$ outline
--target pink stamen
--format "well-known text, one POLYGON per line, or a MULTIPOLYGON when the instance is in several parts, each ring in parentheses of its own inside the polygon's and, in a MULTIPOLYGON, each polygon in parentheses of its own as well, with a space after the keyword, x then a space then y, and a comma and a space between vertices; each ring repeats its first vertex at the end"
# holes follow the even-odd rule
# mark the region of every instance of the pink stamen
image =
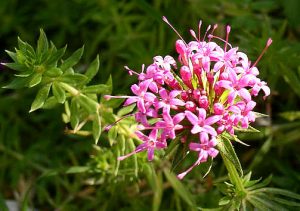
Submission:
POLYGON ((204 41, 208 32, 211 28, 211 26, 210 24, 207 28, 202 41, 204 41))
POLYGON ((183 38, 182 37, 178 32, 169 22, 165 16, 162 17, 164 18, 162 18, 164 22, 168 24, 178 36, 184 43, 186 45, 187 45, 183 38))
POLYGON ((225 43, 229 46, 231 47, 229 48, 232 48, 231 44, 227 42, 225 42, 227 41, 217 36, 215 36, 211 34, 209 34, 208 37, 210 39, 214 38, 219 40, 225 43))
POLYGON ((194 37, 196 41, 197 39, 198 43, 200 40, 198 40, 198 39, 195 32, 194 32, 191 28, 190 33, 192 36, 193 37, 194 37))
MULTIPOLYGON (((210 35, 214 35, 213 34, 215 30, 218 26, 218 24, 216 24, 213 26, 212 33, 211 31, 210 35)), ((209 42, 211 39, 209 37, 209 36, 208 34, 209 42)))
POLYGON ((201 32, 202 20, 200 20, 198 26, 198 35, 199 37, 198 39, 200 42, 201 38, 200 40, 201 36, 201 32))
POLYGON ((272 43, 272 39, 270 37, 267 42, 265 47, 257 59, 252 66, 253 67, 255 67, 262 57, 266 51, 272 43))
POLYGON ((231 30, 231 27, 228 25, 227 24, 226 31, 226 40, 224 50, 225 53, 226 51, 226 49, 228 44, 229 34, 231 30))
POLYGON ((107 131, 108 131, 119 122, 124 119, 131 116, 134 116, 136 114, 129 114, 127 115, 126 115, 117 120, 113 123, 104 127, 104 130, 107 131))

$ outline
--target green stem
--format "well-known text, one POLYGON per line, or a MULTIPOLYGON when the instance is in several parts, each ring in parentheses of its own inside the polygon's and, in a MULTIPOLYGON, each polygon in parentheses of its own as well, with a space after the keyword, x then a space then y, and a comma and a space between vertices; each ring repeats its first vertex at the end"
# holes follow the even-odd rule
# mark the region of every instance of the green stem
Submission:
POLYGON ((80 95, 80 91, 79 91, 75 88, 72 86, 70 86, 70 85, 63 82, 58 83, 62 86, 60 87, 62 87, 67 91, 73 96, 77 96, 80 95))
POLYGON ((244 194, 246 193, 246 189, 245 189, 243 184, 242 179, 239 175, 234 165, 224 154, 220 152, 221 155, 223 159, 225 165, 228 172, 229 178, 232 184, 235 185, 237 192, 244 194))

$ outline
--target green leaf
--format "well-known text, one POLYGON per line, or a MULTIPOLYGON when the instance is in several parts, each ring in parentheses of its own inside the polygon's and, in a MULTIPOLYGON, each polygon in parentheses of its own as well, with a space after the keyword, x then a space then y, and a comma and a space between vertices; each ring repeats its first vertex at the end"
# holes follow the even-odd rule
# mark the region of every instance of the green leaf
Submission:
POLYGON ((29 78, 25 78, 21 77, 22 78, 14 78, 9 84, 4 86, 3 88, 10 89, 19 89, 25 87, 27 87, 29 82, 29 78))
POLYGON ((61 69, 56 67, 52 67, 54 68, 47 69, 44 74, 46 75, 44 76, 52 77, 52 78, 61 76, 63 73, 61 69))
POLYGON ((85 74, 87 77, 88 78, 87 83, 91 81, 92 79, 97 73, 99 69, 100 62, 99 61, 99 55, 97 55, 97 57, 95 59, 90 65, 87 70, 85 74))
POLYGON ((40 73, 36 73, 35 75, 34 73, 30 81, 28 86, 30 87, 30 88, 35 86, 39 84, 41 82, 42 78, 42 74, 40 73))
POLYGON ((53 96, 52 96, 47 99, 42 107, 44 109, 51 109, 55 107, 58 103, 57 99, 53 96))
POLYGON ((94 116, 94 118, 92 128, 92 132, 95 142, 95 144, 97 144, 101 134, 101 118, 99 113, 96 113, 94 116))
POLYGON ((20 37, 18 37, 18 46, 19 48, 25 55, 29 53, 29 54, 31 58, 35 58, 35 54, 36 55, 34 50, 32 46, 25 42, 20 39, 20 37))
POLYGON ((219 206, 223 206, 229 204, 232 198, 233 197, 227 196, 224 197, 220 199, 218 204, 219 206))
POLYGON ((81 95, 77 97, 79 104, 90 114, 96 113, 98 109, 98 103, 95 101, 84 95, 81 95))
POLYGON ((77 86, 80 85, 85 84, 87 80, 87 77, 85 75, 77 73, 70 73, 62 75, 59 79, 59 81, 64 82, 68 84, 77 86))
MULTIPOLYGON (((258 189, 266 186, 270 183, 272 179, 272 175, 269 176, 261 182, 257 184, 254 184, 249 187, 247 187, 247 190, 250 191, 258 189)), ((257 181, 256 179, 255 181, 257 181)))
POLYGON ((87 172, 89 169, 90 171, 90 167, 86 166, 73 166, 69 168, 64 172, 67 174, 75 174, 87 172))
POLYGON ((51 84, 48 84, 46 85, 38 91, 38 92, 31 106, 31 108, 29 112, 32 112, 42 107, 44 104, 49 94, 50 88, 51 88, 51 84))
POLYGON ((11 58, 11 60, 12 58, 14 62, 17 62, 17 58, 16 53, 12 52, 8 50, 5 50, 5 51, 11 58))
POLYGON ((52 92, 54 96, 57 100, 59 103, 63 104, 65 102, 66 98, 66 94, 64 89, 60 86, 59 82, 53 82, 52 87, 52 92))
POLYGON ((261 188, 253 191, 250 193, 266 192, 264 193, 277 194, 282 195, 286 197, 292 198, 298 200, 300 200, 300 195, 290 191, 282 189, 276 188, 271 188, 265 187, 267 188, 261 188))
POLYGON ((70 110, 71 115, 70 118, 71 125, 74 130, 78 125, 79 123, 79 110, 78 105, 76 99, 77 98, 73 98, 71 101, 70 110))
POLYGON ((83 47, 79 49, 72 54, 68 59, 64 61, 60 67, 63 72, 72 67, 79 62, 80 59, 83 53, 84 49, 84 47, 83 47))
POLYGON ((238 127, 234 127, 235 131, 244 132, 246 132, 251 133, 249 132, 254 133, 260 133, 260 131, 249 125, 249 127, 245 129, 243 128, 238 127))
POLYGON ((49 46, 48 41, 46 35, 42 29, 40 29, 40 34, 37 44, 37 55, 40 57, 48 51, 49 46))
POLYGON ((52 65, 57 64, 58 61, 62 58, 65 53, 67 46, 64 47, 58 50, 51 54, 49 59, 47 60, 46 64, 51 66, 52 65))
POLYGON ((239 160, 232 145, 230 140, 226 137, 225 136, 221 136, 221 140, 220 138, 218 145, 219 152, 220 150, 228 160, 234 165, 238 172, 241 177, 243 176, 243 171, 239 160))
POLYGON ((287 209, 271 199, 268 195, 264 194, 254 195, 252 194, 247 197, 250 202, 254 203, 253 205, 258 208, 263 207, 263 210, 272 210, 277 211, 275 210, 282 211, 287 211, 287 209))
POLYGON ((3 65, 13 70, 20 71, 26 71, 27 69, 27 67, 22 64, 16 63, 0 63, 3 65))
POLYGON ((136 106, 136 104, 131 104, 133 105, 130 105, 120 109, 117 113, 117 116, 123 116, 127 114, 132 112, 136 106))
POLYGON ((164 173, 167 179, 170 183, 172 187, 173 187, 175 191, 188 205, 192 207, 196 207, 195 204, 195 202, 193 196, 180 181, 175 175, 168 170, 166 169, 164 169, 164 173))
POLYGON ((88 94, 101 94, 106 93, 110 91, 110 87, 105 84, 100 84, 98 85, 94 85, 88 86, 82 89, 82 92, 88 94))

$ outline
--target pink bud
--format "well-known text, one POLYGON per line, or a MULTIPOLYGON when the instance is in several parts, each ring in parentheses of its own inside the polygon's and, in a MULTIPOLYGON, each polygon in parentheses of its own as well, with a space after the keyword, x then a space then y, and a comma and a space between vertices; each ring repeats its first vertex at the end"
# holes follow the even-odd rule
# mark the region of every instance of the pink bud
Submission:
POLYGON ((208 96, 201 96, 199 99, 199 104, 201 108, 207 109, 209 104, 207 97, 208 96))
POLYGON ((176 43, 176 51, 180 54, 184 54, 186 51, 186 47, 185 43, 181 40, 177 40, 176 43))
POLYGON ((195 112, 196 111, 196 107, 195 103, 191 101, 187 101, 185 105, 186 109, 192 112, 195 112))
POLYGON ((217 115, 222 115, 224 111, 224 106, 220 103, 215 103, 213 107, 214 113, 217 115))

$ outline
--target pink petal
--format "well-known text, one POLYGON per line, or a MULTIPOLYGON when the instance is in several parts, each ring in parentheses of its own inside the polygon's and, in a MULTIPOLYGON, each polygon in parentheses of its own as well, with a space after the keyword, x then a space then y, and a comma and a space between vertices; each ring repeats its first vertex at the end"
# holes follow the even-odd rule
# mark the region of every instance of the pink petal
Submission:
POLYGON ((216 115, 212 116, 206 119, 204 122, 206 125, 211 125, 217 122, 221 119, 222 119, 222 115, 216 115))
POLYGON ((201 127, 198 125, 194 125, 191 131, 192 134, 195 134, 203 131, 202 127, 201 127))
POLYGON ((177 90, 174 90, 170 92, 170 95, 169 93, 170 98, 174 98, 178 96, 180 93, 181 95, 181 91, 177 90))
POLYGON ((219 151, 218 150, 214 148, 211 148, 208 150, 208 154, 212 157, 214 158, 218 155, 219 151))
POLYGON ((148 155, 147 158, 148 156, 148 161, 152 161, 154 157, 154 148, 150 147, 149 149, 148 147, 148 155))
POLYGON ((202 127, 202 131, 204 131, 212 135, 213 136, 217 136, 217 134, 216 130, 212 127, 208 125, 206 125, 202 127))
POLYGON ((146 92, 144 96, 144 99, 149 102, 154 102, 156 98, 157 97, 153 94, 154 93, 146 92))
POLYGON ((203 120, 201 121, 205 120, 206 116, 206 110, 202 108, 199 108, 198 111, 199 112, 198 115, 199 120, 197 121, 201 120, 203 120))
POLYGON ((173 118, 173 122, 175 125, 182 121, 185 117, 185 114, 183 113, 180 113, 176 114, 173 118))
POLYGON ((159 93, 162 99, 168 99, 168 95, 167 91, 163 88, 159 90, 159 93))
POLYGON ((189 149, 193 151, 200 151, 201 149, 201 145, 198 143, 193 143, 193 142, 189 144, 189 149))
POLYGON ((157 138, 158 130, 156 129, 154 129, 150 132, 149 137, 151 140, 156 140, 157 138))
POLYGON ((178 99, 171 99, 170 101, 170 105, 184 106, 185 104, 182 100, 178 99))
POLYGON ((124 102, 124 106, 126 106, 136 102, 139 98, 137 97, 130 97, 124 102))
POLYGON ((239 96, 241 96, 244 100, 245 98, 246 102, 249 102, 251 100, 251 96, 249 92, 249 91, 244 88, 241 89, 237 92, 239 92, 239 96))
POLYGON ((143 100, 141 99, 140 98, 137 102, 137 107, 140 112, 145 113, 146 111, 145 105, 143 100))
POLYGON ((200 140, 202 144, 204 144, 208 143, 209 137, 207 133, 205 132, 201 132, 200 135, 200 140))
POLYGON ((193 113, 189 111, 185 111, 185 115, 188 119, 193 125, 198 125, 198 117, 193 113))

